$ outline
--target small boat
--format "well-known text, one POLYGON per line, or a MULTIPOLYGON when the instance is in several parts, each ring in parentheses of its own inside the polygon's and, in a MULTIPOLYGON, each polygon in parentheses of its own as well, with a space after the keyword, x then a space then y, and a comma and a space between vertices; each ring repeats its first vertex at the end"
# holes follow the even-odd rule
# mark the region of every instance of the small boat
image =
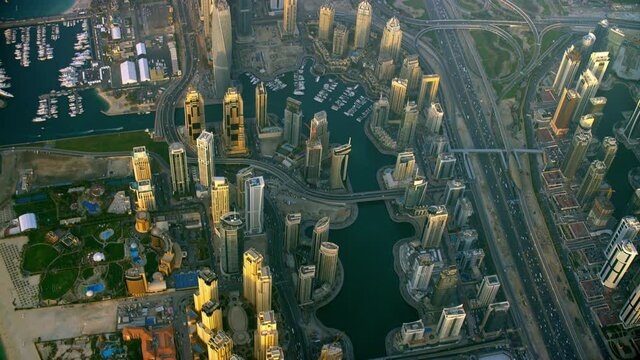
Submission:
POLYGON ((34 118, 33 118, 32 122, 37 123, 43 122, 47 120, 45 119, 47 118, 39 116, 34 118))

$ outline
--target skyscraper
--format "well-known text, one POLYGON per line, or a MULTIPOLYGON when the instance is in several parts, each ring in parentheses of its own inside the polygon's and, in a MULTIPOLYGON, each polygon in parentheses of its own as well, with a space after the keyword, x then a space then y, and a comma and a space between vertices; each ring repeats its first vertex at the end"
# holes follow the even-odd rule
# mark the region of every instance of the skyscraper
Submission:
POLYGON ((448 308, 444 308, 438 324, 436 332, 439 340, 444 341, 455 338, 459 337, 466 315, 465 311, 462 304, 455 307, 448 308))
POLYGON ((639 127, 640 119, 640 100, 639 98, 635 109, 624 128, 624 136, 630 141, 634 141, 634 142, 640 138, 640 125, 639 127))
POLYGON ((576 108, 581 99, 579 94, 575 90, 564 88, 562 91, 558 105, 551 121, 551 127, 556 136, 563 136, 568 132, 570 123, 576 108))
POLYGON ((429 206, 427 210, 427 219, 421 237, 421 243, 423 248, 430 248, 439 247, 441 240, 446 229, 448 214, 446 207, 443 204, 438 206, 429 206))
POLYGON ((201 16, 203 20, 203 25, 205 36, 205 41, 207 49, 211 41, 210 34, 211 36, 211 19, 212 5, 212 0, 200 0, 201 8, 201 16))
POLYGON ((620 312, 619 317, 622 322, 624 328, 627 329, 637 326, 640 322, 640 285, 638 285, 625 303, 620 312))
POLYGON ((340 343, 335 342, 337 343, 325 344, 322 346, 320 356, 318 360, 343 360, 343 352, 340 343))
POLYGON ((417 342, 420 343, 424 339, 426 331, 423 321, 420 318, 419 320, 407 323, 403 323, 400 330, 400 343, 404 345, 408 345, 410 346, 417 342))
POLYGON ((597 124, 603 116, 603 110, 607 103, 607 97, 593 97, 589 100, 589 104, 588 104, 586 114, 591 114, 595 117, 595 121, 597 124))
POLYGON ((224 177, 214 177, 212 181, 211 190, 211 211, 214 225, 220 223, 220 218, 225 214, 229 212, 229 185, 228 180, 224 177))
POLYGON ((125 281, 128 294, 136 297, 140 297, 145 295, 147 291, 147 286, 146 275, 143 267, 132 267, 127 269, 125 273, 125 281))
POLYGON ((425 291, 427 290, 435 265, 434 259, 430 253, 422 253, 416 257, 413 263, 413 274, 410 280, 410 288, 414 290, 425 291))
POLYGON ((199 180, 200 184, 208 188, 211 186, 211 183, 214 176, 214 156, 215 152, 214 143, 214 137, 212 133, 205 130, 198 136, 196 143, 198 159, 199 180))
POLYGON ((284 112, 284 132, 283 136, 285 141, 291 144, 294 148, 299 145, 300 131, 302 120, 302 106, 301 102, 293 98, 288 97, 286 102, 286 106, 284 112))
POLYGON ((596 39, 593 47, 595 51, 605 51, 607 48, 607 38, 609 23, 607 19, 603 19, 599 21, 593 33, 594 33, 596 39))
POLYGON ((508 301, 503 301, 505 302, 491 303, 487 308, 480 324, 480 330, 484 338, 499 336, 506 327, 508 319, 508 312, 510 305, 508 301))
POLYGON ((559 68, 553 83, 552 88, 556 95, 560 94, 566 88, 570 88, 573 81, 574 80, 580 64, 581 58, 580 52, 572 45, 567 49, 566 49, 559 68))
POLYGON ((324 151, 328 151, 329 147, 329 139, 330 135, 327 115, 326 111, 322 111, 315 113, 310 123, 310 129, 309 140, 319 140, 321 143, 324 151))
POLYGON ((291 37, 295 36, 297 28, 297 0, 284 0, 283 28, 283 36, 291 37))
POLYGON ((500 287, 500 281, 496 275, 483 276, 484 277, 479 287, 476 302, 476 307, 485 307, 494 302, 498 291, 500 287))
POLYGON ((409 101, 406 105, 403 112, 401 119, 400 128, 398 132, 397 145, 397 150, 402 151, 408 147, 410 147, 414 140, 418 117, 418 110, 416 105, 414 101, 409 101))
POLYGON ((484 260, 485 256, 484 250, 481 248, 472 249, 466 250, 462 252, 462 257, 460 260, 460 264, 459 269, 462 271, 466 270, 475 271, 479 269, 482 264, 484 260))
POLYGON ((195 90, 191 90, 187 92, 184 103, 185 125, 185 137, 189 145, 195 145, 197 139, 202 131, 206 129, 204 101, 203 97, 195 90))
POLYGON ((362 0, 357 7, 355 27, 354 44, 354 48, 359 49, 364 49, 366 46, 370 35, 370 31, 372 19, 372 9, 371 4, 366 0, 362 0))
POLYGON ((284 360, 285 358, 283 349, 279 346, 271 346, 267 348, 266 355, 266 360, 284 360))
POLYGON ((606 72, 607 68, 609 64, 609 54, 608 50, 603 52, 594 52, 590 55, 589 62, 587 67, 592 73, 598 81, 599 85, 602 81, 606 72))
POLYGON ((341 23, 337 23, 335 27, 333 36, 332 45, 332 55, 335 56, 340 57, 344 56, 348 48, 349 30, 345 25, 341 23))
POLYGON ((255 176, 255 172, 253 167, 250 166, 239 170, 236 174, 236 205, 238 209, 243 209, 245 200, 245 192, 244 187, 245 181, 255 176))
POLYGON ((137 204, 136 211, 152 211, 156 210, 156 203, 155 196, 153 191, 153 187, 150 180, 144 180, 138 181, 138 185, 136 190, 137 204))
POLYGON ((243 296, 255 309, 256 303, 256 286, 258 279, 258 274, 263 265, 264 260, 263 255, 254 248, 251 248, 244 252, 243 259, 243 296))
POLYGON ((197 272, 198 278, 198 288, 193 295, 194 303, 194 307, 197 312, 201 311, 204 305, 209 302, 219 302, 218 282, 218 278, 214 271, 205 267, 197 272))
POLYGON ((209 340, 207 351, 208 355, 208 359, 219 360, 230 360, 233 353, 233 340, 222 329, 214 333, 216 334, 209 340))
POLYGON ((285 224, 284 237, 285 245, 284 247, 286 252, 293 253, 297 248, 300 235, 300 226, 302 217, 300 213, 288 213, 285 218, 285 224))
POLYGON ((305 179, 307 183, 315 185, 319 182, 321 174, 321 169, 323 153, 323 148, 320 140, 316 140, 308 139, 306 145, 305 168, 305 179))
POLYGON ((243 155, 247 153, 245 134, 243 106, 243 100, 241 95, 236 88, 233 87, 228 89, 224 97, 223 110, 222 137, 225 148, 228 155, 243 155))
POLYGON ((578 103, 574 112, 572 121, 577 121, 583 116, 591 98, 595 96, 599 86, 598 80, 591 71, 592 70, 587 69, 582 74, 579 79, 575 90, 580 96, 578 103))
POLYGON ((135 181, 139 182, 143 180, 151 180, 152 176, 149 157, 145 146, 139 146, 133 148, 132 155, 132 166, 134 174, 135 181))
POLYGON ((410 210, 423 205, 426 197, 427 183, 426 179, 422 176, 416 176, 411 183, 406 186, 404 198, 404 209, 410 210))
POLYGON ((597 228, 602 228, 607 224, 614 212, 615 208, 612 203, 610 199, 606 196, 596 196, 596 197, 590 210, 587 217, 587 221, 592 227, 597 228))
POLYGON ((419 59, 417 55, 413 54, 406 56, 402 63, 401 69, 399 77, 403 79, 407 79, 407 93, 412 92, 416 90, 421 81, 422 71, 419 63, 419 59))
POLYGON ((605 163, 599 160, 594 160, 591 164, 576 194, 577 201, 582 205, 585 210, 588 207, 596 193, 599 189, 606 174, 607 168, 605 163))
POLYGON ((284 0, 271 0, 269 1, 270 5, 271 6, 269 6, 271 10, 283 10, 284 6, 284 0))
POLYGON ((395 70, 395 63, 393 59, 389 58, 379 58, 377 61, 375 71, 375 75, 379 82, 383 82, 389 80, 394 76, 395 70))
POLYGON ((218 229, 221 243, 220 260, 222 271, 227 274, 234 274, 240 272, 240 266, 244 244, 243 223, 238 212, 228 212, 221 217, 220 229, 218 229))
POLYGON ((315 225, 312 233, 311 254, 311 259, 313 263, 317 263, 320 257, 319 255, 321 243, 328 242, 329 238, 330 218, 328 217, 324 217, 319 219, 315 225))
POLYGON ((267 112, 268 94, 264 82, 259 82, 256 86, 255 90, 255 94, 256 122, 258 129, 262 129, 268 126, 267 117, 267 112))
POLYGON ((370 127, 372 128, 385 126, 388 120, 390 108, 388 98, 381 96, 378 100, 374 102, 371 113, 370 118, 370 127))
POLYGON ((341 145, 332 149, 330 180, 330 188, 334 190, 345 189, 345 182, 347 178, 347 172, 349 160, 351 149, 351 139, 349 139, 349 143, 341 145))
POLYGON ((265 311, 271 310, 272 286, 272 277, 271 272, 269 266, 264 266, 259 269, 257 276, 256 282, 255 297, 255 310, 257 313, 265 311))
POLYGON ((316 275, 316 269, 315 265, 304 265, 299 267, 298 274, 297 295, 297 299, 300 305, 304 305, 310 303, 312 300, 313 282, 316 275))
POLYGON ((201 319, 204 327, 210 330, 222 330, 222 325, 223 321, 222 316, 222 310, 219 302, 215 301, 209 301, 203 304, 201 312, 201 319))
POLYGON ((577 170, 584 159, 593 135, 589 132, 579 132, 577 130, 573 139, 561 168, 563 175, 567 178, 573 178, 577 170))
POLYGON ((325 242, 327 241, 321 243, 319 251, 319 258, 317 267, 318 269, 318 280, 322 283, 326 283, 332 286, 335 281, 337 270, 338 254, 339 250, 339 246, 331 242, 325 242))
POLYGON ((189 190, 189 177, 187 165, 186 151, 183 144, 175 142, 169 146, 169 154, 172 188, 174 194, 186 194, 189 190))
POLYGON ((457 159, 453 153, 440 153, 437 157, 434 169, 434 177, 437 179, 448 179, 453 177, 455 170, 455 166, 457 159))
POLYGON ((329 42, 332 38, 333 24, 334 20, 335 10, 331 3, 326 3, 320 6, 319 13, 318 38, 322 41, 329 42))
POLYGON ((633 241, 637 236, 640 231, 640 222, 636 217, 632 216, 624 216, 621 220, 618 226, 614 232, 612 236, 612 240, 609 245, 611 247, 613 242, 618 242, 626 239, 627 240, 633 241))
POLYGON ((403 110, 406 103, 407 83, 407 79, 393 78, 391 84, 391 90, 389 99, 391 111, 396 114, 400 114, 403 110))
POLYGON ((394 181, 401 182, 406 180, 413 179, 415 172, 415 154, 411 151, 407 151, 398 153, 395 166, 392 174, 394 181))
POLYGON ((469 218, 473 215, 474 211, 470 200, 466 197, 458 198, 454 211, 454 226, 458 228, 463 228, 467 227, 469 218))
POLYGON ((232 32, 230 8, 226 0, 213 0, 213 5, 211 9, 211 58, 213 65, 213 75, 215 94, 218 97, 222 97, 230 86, 230 78, 232 62, 232 32))
POLYGON ((252 30, 253 12, 253 0, 239 0, 237 15, 237 34, 244 37, 251 36, 253 32, 252 30))
POLYGON ((264 204, 264 190, 265 184, 262 176, 247 179, 244 184, 244 204, 246 228, 247 233, 252 234, 258 234, 263 232, 264 204))
POLYGON ((608 288, 615 289, 623 278, 631 264, 637 255, 638 254, 635 245, 628 239, 623 239, 616 242, 613 238, 606 250, 605 254, 606 260, 599 274, 602 284, 608 288))
POLYGON ((615 60, 619 54, 621 46, 624 42, 626 37, 624 31, 619 28, 614 26, 609 28, 607 36, 607 46, 606 50, 610 53, 611 57, 615 60))
POLYGON ((440 76, 436 74, 430 74, 428 75, 422 75, 420 82, 420 87, 417 102, 418 107, 420 111, 427 105, 433 103, 436 98, 440 80, 440 76))
POLYGON ((435 136, 429 150, 429 155, 438 157, 437 156, 442 153, 449 151, 449 144, 447 138, 443 135, 438 135, 436 136, 435 136))
POLYGON ((401 49, 403 32, 402 32, 399 20, 394 16, 388 20, 383 31, 382 38, 380 44, 379 54, 378 59, 392 59, 396 62, 401 49))
POLYGON ((257 328, 255 332, 254 345, 254 355, 257 360, 266 360, 267 348, 278 345, 278 334, 277 325, 274 311, 258 312, 257 319, 257 328))
POLYGON ((433 134, 439 134, 442 124, 444 113, 440 103, 436 103, 432 103, 428 111, 426 125, 428 131, 433 134))
POLYGON ((462 180, 452 179, 447 182, 445 190, 445 197, 444 202, 445 206, 454 206, 457 202, 459 198, 461 198, 466 188, 466 186, 462 180))
POLYGON ((454 293, 459 277, 457 268, 455 266, 451 266, 446 268, 441 271, 437 280, 434 287, 434 292, 431 299, 431 303, 435 306, 443 306, 449 303, 452 294, 454 293))

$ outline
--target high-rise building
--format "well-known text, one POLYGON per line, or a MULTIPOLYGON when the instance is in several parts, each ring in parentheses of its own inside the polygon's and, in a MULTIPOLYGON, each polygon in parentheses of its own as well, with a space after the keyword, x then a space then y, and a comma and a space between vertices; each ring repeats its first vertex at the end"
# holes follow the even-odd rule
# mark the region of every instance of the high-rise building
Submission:
POLYGON ((635 245, 628 239, 624 239, 617 241, 613 239, 605 251, 606 260, 599 274, 602 284, 608 288, 615 289, 618 285, 624 276, 633 261, 638 254, 635 245))
POLYGON ((221 217, 221 221, 219 231, 221 243, 220 260, 222 271, 227 274, 234 274, 240 272, 240 266, 244 244, 243 222, 237 212, 228 212, 221 217))
POLYGON ((151 185, 151 180, 142 180, 137 183, 136 195, 137 199, 137 211, 152 211, 156 210, 156 202, 152 184, 151 185))
POLYGON ((376 78, 381 82, 390 80, 394 76, 395 70, 395 61, 391 58, 379 58, 376 63, 375 74, 376 78))
POLYGON ((577 85, 575 89, 580 96, 579 100, 574 112, 572 121, 577 122, 585 113, 588 103, 589 105, 590 98, 595 97, 599 86, 598 80, 591 71, 588 69, 583 72, 578 81, 577 85))
POLYGON ((410 288, 414 290, 425 291, 427 290, 433 271, 435 264, 433 257, 430 253, 423 253, 416 257, 413 263, 413 274, 410 280, 410 288))
POLYGON ((478 234, 477 230, 473 229, 466 229, 459 233, 458 234, 456 247, 456 251, 465 251, 470 250, 472 246, 478 239, 478 234))
POLYGON ((622 322, 624 328, 627 329, 637 326, 640 322, 640 285, 638 285, 625 303, 620 312, 619 317, 622 322))
POLYGON ((607 68, 609 64, 609 54, 608 50, 603 52, 595 52, 591 53, 587 67, 593 74, 598 81, 598 83, 602 83, 602 81, 606 72, 607 68))
POLYGON ((439 340, 444 341, 450 339, 459 337, 466 315, 465 311, 462 304, 455 307, 448 308, 444 308, 438 324, 436 332, 439 340))
POLYGON ((201 320, 204 327, 210 330, 222 330, 223 323, 222 310, 219 302, 215 301, 208 301, 202 305, 201 314, 201 320))
POLYGON ((255 92, 255 114, 256 122, 258 129, 262 129, 268 126, 267 114, 268 94, 264 82, 260 82, 256 85, 255 92))
POLYGON ((462 180, 457 179, 453 179, 446 182, 444 205, 449 207, 453 206, 457 203, 458 199, 462 197, 466 188, 466 186, 462 180))
POLYGON ((266 360, 267 348, 278 345, 278 335, 277 324, 274 311, 267 311, 258 313, 257 318, 257 328, 255 332, 254 345, 254 355, 257 360, 266 360))
POLYGON ((592 227, 597 228, 602 228, 607 224, 614 212, 615 208, 609 198, 605 196, 597 196, 595 199, 587 217, 587 221, 592 227))
POLYGON ((200 184, 208 188, 211 186, 211 183, 214 176, 214 156, 215 152, 214 143, 214 137, 212 133, 205 130, 198 136, 196 143, 198 159, 199 180, 200 184))
POLYGON ((317 140, 308 139, 306 145, 305 170, 305 179, 307 183, 317 185, 320 179, 321 175, 321 170, 323 153, 323 149, 321 141, 316 139, 317 140))
POLYGON ((302 217, 300 213, 288 213, 285 218, 285 224, 284 237, 285 245, 284 247, 286 252, 293 253, 297 247, 300 235, 300 226, 302 217))
POLYGON ((202 310, 204 305, 209 302, 219 302, 218 277, 211 269, 205 268, 197 272, 198 278, 198 288, 193 295, 194 305, 195 310, 198 312, 202 310))
POLYGON ((337 343, 325 344, 322 346, 320 356, 318 360, 343 360, 343 353, 342 348, 339 343, 335 342, 337 343))
POLYGON ((204 101, 203 97, 195 90, 190 90, 186 95, 184 103, 185 125, 185 137, 189 145, 195 145, 197 139, 202 131, 206 129, 204 101))
POLYGON ((316 265, 303 265, 299 267, 298 274, 297 294, 297 298, 298 302, 302 305, 310 303, 312 300, 313 282, 316 275, 316 265))
POLYGON ((443 135, 438 135, 433 138, 433 140, 429 150, 429 155, 437 157, 440 154, 449 151, 449 144, 447 138, 443 135))
POLYGON ((324 217, 319 219, 315 225, 312 233, 311 254, 312 255, 311 259, 313 263, 318 263, 320 256, 320 247, 323 242, 328 242, 329 238, 330 221, 330 217, 324 217))
POLYGON ((478 289, 476 304, 477 307, 485 307, 494 302, 498 291, 500 287, 500 282, 497 275, 484 276, 484 277, 478 289))
POLYGON ((328 42, 332 39, 331 37, 333 29, 335 10, 331 3, 326 3, 320 6, 319 13, 318 38, 322 41, 328 42))
POLYGON ((609 27, 609 23, 607 19, 601 19, 596 26, 594 32, 593 32, 596 38, 594 45, 593 44, 594 51, 605 51, 607 48, 607 36, 609 27))
POLYGON ((580 52, 573 45, 566 49, 559 68, 553 83, 552 88, 556 95, 560 94, 566 88, 570 88, 572 83, 574 80, 580 64, 581 58, 580 52))
POLYGON ((211 19, 212 5, 212 0, 201 0, 200 3, 201 7, 200 12, 201 10, 201 17, 203 21, 203 25, 205 37, 205 41, 208 47, 211 40, 210 36, 211 34, 211 19))
POLYGON ((508 312, 510 305, 508 301, 489 304, 485 312, 482 320, 480 324, 480 330, 484 338, 491 338, 499 336, 507 326, 508 316, 508 312))
POLYGON ((333 190, 338 190, 345 189, 345 183, 347 179, 347 172, 350 154, 351 152, 351 138, 348 143, 336 147, 331 150, 331 156, 330 188, 333 190))
POLYGON ((485 257, 484 251, 481 247, 480 249, 470 249, 462 252, 462 256, 460 260, 460 265, 459 269, 462 271, 466 270, 473 271, 477 270, 482 264, 485 257))
POLYGON ((370 117, 370 127, 373 128, 386 126, 389 116, 390 107, 388 99, 382 96, 373 104, 372 111, 370 117))
POLYGON ((294 147, 299 146, 300 129, 302 121, 302 106, 301 102, 293 98, 288 97, 286 103, 283 122, 284 122, 284 132, 283 136, 285 141, 289 143, 294 147))
POLYGON ((434 171, 434 177, 437 179, 449 179, 453 177, 455 173, 455 167, 457 159, 453 153, 440 153, 437 157, 435 164, 434 171))
POLYGON ((233 354, 233 339, 222 330, 218 330, 210 339, 208 345, 207 354, 209 360, 230 360, 233 354))
POLYGON ((407 88, 408 84, 408 79, 394 78, 391 83, 391 87, 389 100, 390 104, 390 109, 393 113, 397 114, 401 114, 403 110, 406 103, 407 88))
POLYGON ((634 192, 632 193, 631 198, 629 201, 629 209, 631 213, 637 216, 640 216, 640 188, 636 188, 634 192))
POLYGON ((211 190, 211 207, 212 219, 214 224, 218 224, 221 220, 220 219, 223 215, 229 212, 229 185, 228 180, 224 177, 215 177, 212 179, 211 190))
POLYGON ((603 111, 607 103, 607 97, 592 97, 589 102, 586 113, 594 115, 595 123, 599 123, 600 119, 604 116, 603 111))
POLYGON ((258 234, 263 232, 264 204, 264 190, 265 184, 262 176, 247 179, 244 184, 244 205, 246 229, 247 233, 252 234, 258 234))
POLYGON ((567 178, 573 178, 577 170, 584 159, 593 135, 589 132, 578 132, 577 130, 561 168, 563 175, 567 178))
POLYGON ((211 29, 210 33, 211 39, 211 60, 213 64, 213 75, 215 95, 220 98, 223 97, 230 85, 230 81, 232 61, 232 29, 230 8, 226 0, 214 0, 211 9, 211 29))
POLYGON ((422 176, 416 176, 411 183, 408 184, 405 190, 404 201, 404 209, 410 210, 423 205, 426 197, 427 189, 427 183, 426 179, 422 176))
POLYGON ((607 47, 606 49, 614 60, 616 59, 620 51, 620 49, 625 41, 625 34, 623 30, 619 28, 614 26, 614 27, 609 28, 607 36, 607 47))
POLYGON ((283 10, 284 6, 284 0, 270 0, 270 9, 273 10, 283 10))
POLYGON ((371 25, 372 19, 372 7, 368 0, 362 0, 357 7, 355 27, 354 44, 354 48, 359 49, 364 49, 367 45, 368 40, 370 36, 371 25))
POLYGON ((232 155, 242 155, 247 153, 247 149, 245 137, 244 115, 243 110, 243 100, 241 95, 236 88, 233 87, 228 89, 224 97, 223 110, 222 138, 227 154, 232 155))
POLYGON ((339 251, 339 246, 334 243, 325 241, 320 244, 319 257, 317 265, 318 271, 318 280, 322 283, 326 283, 330 285, 333 285, 335 281, 337 270, 338 255, 339 251))
POLYGON ((413 178, 416 171, 415 156, 412 151, 398 153, 395 166, 392 174, 394 181, 400 182, 411 179, 413 178))
POLYGON ((427 105, 435 102, 439 85, 440 80, 440 76, 436 74, 430 74, 428 75, 422 75, 420 82, 420 87, 417 102, 418 107, 420 111, 427 105))
POLYGON ((406 345, 410 345, 417 342, 421 342, 424 338, 425 334, 425 327, 421 318, 419 320, 407 323, 403 323, 400 330, 400 340, 401 344, 406 345))
POLYGON ((612 246, 612 243, 621 241, 626 240, 634 241, 640 232, 640 221, 636 217, 632 216, 624 216, 621 220, 618 226, 614 232, 612 236, 612 240, 608 246, 612 246))
POLYGON ((250 166, 239 170, 236 175, 236 205, 239 210, 244 208, 244 201, 245 196, 244 185, 247 180, 254 177, 255 173, 254 168, 250 166))
POLYGON ((466 197, 458 198, 454 211, 454 225, 458 228, 465 228, 468 224, 468 220, 474 214, 473 207, 470 200, 466 197))
POLYGON ((244 252, 243 259, 243 296, 255 309, 256 303, 256 286, 260 270, 263 266, 264 259, 263 255, 254 248, 251 248, 244 252))
POLYGON ((278 346, 272 346, 267 348, 266 353, 266 360, 283 360, 285 359, 284 354, 284 352, 282 348, 278 346))
POLYGON ((446 207, 443 204, 438 206, 429 206, 427 212, 427 219, 421 237, 421 243, 423 248, 432 248, 439 247, 442 238, 446 229, 448 214, 446 207))
POLYGON ((412 101, 408 101, 404 109, 401 119, 400 128, 398 132, 397 145, 397 150, 402 151, 411 146, 414 140, 415 136, 415 131, 417 126, 417 122, 419 113, 416 104, 412 101))
POLYGON ((322 111, 315 113, 310 123, 310 127, 309 140, 318 140, 321 142, 323 150, 326 151, 329 149, 329 141, 330 135, 327 115, 326 111, 322 111))
POLYGON ((599 189, 606 174, 607 168, 605 163, 599 160, 594 160, 591 164, 576 194, 576 199, 584 208, 588 208, 588 206, 591 202, 599 189))
POLYGON ((145 146, 139 146, 133 148, 132 155, 132 166, 134 174, 135 181, 139 182, 143 180, 151 180, 152 176, 150 164, 149 155, 147 151, 145 146))
POLYGON ((239 5, 237 13, 237 26, 236 30, 238 35, 242 37, 247 37, 252 35, 253 9, 253 0, 240 0, 238 5, 239 5))
POLYGON ((185 146, 177 142, 171 144, 169 147, 169 154, 172 188, 174 194, 186 194, 189 190, 189 178, 185 146))
POLYGON ((449 303, 451 297, 454 292, 459 278, 458 269, 454 266, 450 266, 450 267, 443 269, 440 273, 434 287, 434 292, 431 299, 431 303, 435 306, 443 306, 449 303))
POLYGON ((417 55, 413 54, 406 56, 402 63, 400 74, 399 78, 407 79, 407 93, 417 90, 419 83, 420 85, 422 74, 422 70, 419 63, 419 59, 417 55))
POLYGON ((400 22, 397 17, 394 16, 389 19, 386 24, 381 39, 378 59, 392 59, 396 62, 401 49, 403 33, 401 29, 400 22))
POLYGON ((125 273, 125 281, 128 294, 133 296, 138 297, 144 296, 147 291, 147 286, 146 275, 144 269, 140 267, 133 267, 128 269, 125 273))
POLYGON ((635 108, 635 109, 624 128, 624 136, 630 141, 634 141, 634 142, 640 138, 640 99, 639 99, 635 108))
POLYGON ((564 88, 562 91, 558 105, 551 121, 551 127, 556 136, 563 136, 567 133, 576 108, 581 99, 579 94, 575 90, 564 88))
POLYGON ((255 297, 255 311, 258 313, 263 311, 267 311, 271 310, 272 286, 272 277, 271 272, 269 266, 264 266, 259 269, 257 276, 256 282, 255 297))
POLYGON ((349 30, 345 25, 341 23, 337 23, 334 30, 332 44, 332 55, 335 56, 340 57, 344 56, 348 48, 349 30))
POLYGON ((444 113, 440 103, 432 103, 428 111, 427 116, 426 127, 429 132, 433 134, 439 134, 441 129, 444 113))
POLYGON ((284 0, 284 7, 282 31, 283 36, 290 37, 295 36, 297 28, 297 6, 298 0, 284 0))

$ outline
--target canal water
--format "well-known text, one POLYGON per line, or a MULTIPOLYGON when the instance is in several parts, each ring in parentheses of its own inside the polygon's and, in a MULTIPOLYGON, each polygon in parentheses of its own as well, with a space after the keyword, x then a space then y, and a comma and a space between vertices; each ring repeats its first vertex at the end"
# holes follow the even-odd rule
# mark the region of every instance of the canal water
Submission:
POLYGON ((73 6, 75 0, 3 0, 0 4, 0 20, 17 19, 23 19, 57 15, 63 13, 73 6))

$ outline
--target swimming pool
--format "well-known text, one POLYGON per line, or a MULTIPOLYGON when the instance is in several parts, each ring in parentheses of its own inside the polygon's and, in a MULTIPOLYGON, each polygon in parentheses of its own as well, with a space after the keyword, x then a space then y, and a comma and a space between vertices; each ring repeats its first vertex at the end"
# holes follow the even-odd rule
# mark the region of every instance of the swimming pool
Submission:
POLYGON ((110 237, 114 235, 114 230, 110 228, 103 231, 99 234, 100 239, 102 240, 106 240, 110 238, 110 237))

